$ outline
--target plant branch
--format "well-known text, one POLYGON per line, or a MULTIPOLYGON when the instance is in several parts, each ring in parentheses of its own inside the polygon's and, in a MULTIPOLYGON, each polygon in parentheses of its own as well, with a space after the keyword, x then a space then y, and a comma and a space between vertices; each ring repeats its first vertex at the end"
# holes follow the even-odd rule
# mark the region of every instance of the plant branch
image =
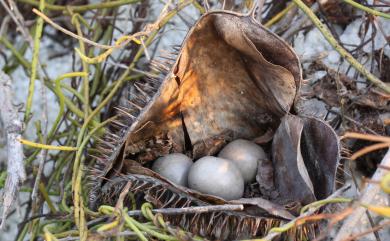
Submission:
POLYGON ((3 227, 6 218, 17 194, 18 193, 20 184, 26 179, 26 175, 23 162, 24 157, 22 144, 18 140, 21 136, 23 124, 18 115, 18 111, 12 103, 13 96, 10 77, 0 70, 0 115, 6 131, 7 143, 7 154, 8 158, 7 167, 7 177, 2 197, 3 203, 3 211, 0 229, 3 227))
MULTIPOLYGON (((158 213, 168 215, 179 215, 186 214, 203 213, 219 211, 242 211, 244 208, 244 206, 240 204, 227 204, 223 205, 217 205, 203 206, 193 207, 175 208, 171 208, 151 209, 152 213, 158 213)), ((139 210, 131 210, 133 211, 128 211, 128 215, 131 216, 141 216, 143 211, 139 210)))

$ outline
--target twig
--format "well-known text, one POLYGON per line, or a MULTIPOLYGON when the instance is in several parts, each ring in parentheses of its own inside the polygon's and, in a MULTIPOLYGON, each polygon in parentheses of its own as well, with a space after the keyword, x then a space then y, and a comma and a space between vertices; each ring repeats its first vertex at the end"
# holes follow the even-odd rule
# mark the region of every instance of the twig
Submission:
MULTIPOLYGON (((357 207, 351 216, 347 218, 342 226, 339 230, 337 235, 334 240, 339 241, 343 240, 349 237, 366 211, 366 208, 359 206, 361 207, 357 207)), ((380 186, 374 183, 369 183, 363 191, 359 199, 359 203, 364 203, 368 204, 372 202, 376 195, 380 192, 381 188, 380 186)), ((380 168, 378 168, 372 178, 374 180, 380 180, 390 171, 380 168)), ((388 150, 385 156, 379 165, 390 166, 390 150, 388 150)))
MULTIPOLYGON (((303 13, 298 11, 297 17, 298 16, 300 16, 297 20, 287 26, 288 28, 282 35, 281 37, 284 39, 288 39, 289 38, 298 31, 302 28, 306 26, 311 23, 310 20, 307 15, 303 13)), ((316 2, 311 6, 311 11, 314 13, 318 12, 319 8, 319 4, 320 3, 316 2)), ((296 4, 291 4, 294 5, 296 4)))
POLYGON ((384 142, 390 142, 390 137, 382 136, 378 135, 366 134, 351 132, 347 132, 340 138, 342 139, 351 138, 365 140, 369 141, 384 142))
POLYGON ((65 146, 57 146, 49 145, 38 143, 33 142, 23 139, 19 137, 17 140, 19 142, 24 145, 25 145, 36 148, 48 150, 52 150, 69 151, 76 151, 79 149, 75 147, 65 146))
POLYGON ((376 10, 365 6, 358 3, 352 0, 342 0, 345 2, 353 6, 354 7, 369 13, 373 15, 379 16, 385 18, 390 19, 390 15, 376 10))
POLYGON ((360 240, 358 239, 366 235, 374 232, 384 228, 385 227, 390 225, 390 221, 388 221, 384 223, 375 227, 369 229, 363 232, 351 237, 344 240, 342 241, 349 241, 360 240))
POLYGON ((347 51, 341 46, 333 36, 326 26, 321 22, 308 6, 300 0, 293 0, 302 11, 309 17, 332 47, 344 58, 358 71, 362 74, 372 83, 376 86, 388 93, 390 93, 390 85, 383 82, 375 76, 369 71, 361 64, 347 51))
POLYGON ((355 160, 360 157, 366 154, 377 150, 386 148, 390 147, 390 142, 382 142, 384 143, 379 143, 368 146, 365 147, 354 153, 349 159, 351 160, 355 160))
POLYGON ((263 25, 266 27, 270 27, 277 22, 283 18, 289 11, 295 7, 295 4, 291 3, 288 6, 274 16, 268 21, 263 25))
MULTIPOLYGON (((279 229, 283 230, 284 229, 288 229, 292 227, 296 224, 296 222, 304 218, 314 214, 317 210, 323 206, 324 205, 319 205, 310 209, 302 214, 296 218, 285 224, 279 227, 279 229)), ((323 200, 328 200, 333 199, 339 196, 343 193, 348 189, 350 188, 350 185, 346 185, 339 189, 327 198, 323 200)), ((283 233, 281 232, 270 232, 264 237, 260 240, 272 240, 281 234, 283 233)), ((325 202, 324 202, 325 204, 327 203, 325 202)))
POLYGON ((7 32, 8 28, 9 22, 11 19, 12 18, 8 15, 4 17, 0 26, 0 36, 6 35, 4 34, 7 32))
MULTIPOLYGON (((195 207, 173 208, 151 209, 152 213, 157 213, 169 215, 187 214, 202 213, 221 211, 241 211, 245 208, 244 207, 243 205, 231 204, 228 204, 224 205, 219 205, 201 206, 195 207)), ((128 211, 128 215, 131 216, 141 216, 143 211, 139 210, 134 210, 132 211, 128 211)))
POLYGON ((94 46, 104 49, 110 49, 113 47, 108 45, 103 45, 90 40, 86 38, 80 36, 62 27, 55 23, 49 18, 46 15, 34 8, 32 11, 40 17, 46 22, 56 29, 72 37, 94 46))
POLYGON ((17 26, 18 26, 19 30, 22 34, 25 39, 29 44, 32 49, 33 43, 33 41, 31 36, 28 31, 28 29, 24 26, 23 22, 24 22, 23 16, 20 13, 16 5, 13 1, 6 1, 11 5, 9 6, 7 5, 4 0, 0 0, 0 1, 4 8, 17 26))
POLYGON ((13 96, 10 77, 0 70, 0 114, 5 127, 7 139, 7 154, 8 158, 7 167, 7 177, 2 198, 3 202, 3 211, 0 229, 4 226, 5 220, 10 208, 14 204, 13 202, 19 190, 19 186, 26 178, 26 174, 24 169, 23 160, 24 157, 22 144, 18 140, 21 136, 23 124, 18 115, 18 110, 12 105, 13 96))

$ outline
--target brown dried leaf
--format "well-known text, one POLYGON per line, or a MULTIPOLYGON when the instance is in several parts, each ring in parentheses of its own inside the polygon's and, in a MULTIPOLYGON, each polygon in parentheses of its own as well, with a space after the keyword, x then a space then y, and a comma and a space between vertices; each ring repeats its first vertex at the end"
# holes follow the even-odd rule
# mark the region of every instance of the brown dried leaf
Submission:
POLYGON ((257 216, 271 215, 275 217, 290 220, 294 219, 295 217, 283 207, 268 200, 261 198, 242 198, 238 200, 233 200, 229 202, 232 203, 242 204, 246 205, 245 210, 248 213, 252 215, 257 216))
POLYGON ((274 136, 272 151, 275 173, 275 184, 279 194, 277 201, 284 204, 294 201, 298 201, 305 205, 319 199, 323 199, 333 193, 335 186, 335 178, 337 165, 340 158, 339 151, 339 140, 333 129, 324 122, 318 119, 307 117, 286 116, 282 121, 281 125, 274 136))
POLYGON ((279 193, 279 197, 277 198, 277 202, 284 204, 297 201, 307 204, 315 201, 313 186, 306 169, 305 164, 302 158, 300 150, 301 144, 301 137, 304 124, 301 118, 294 116, 287 116, 282 119, 282 123, 276 132, 273 140, 272 149, 273 162, 275 174, 275 186, 279 193))
POLYGON ((314 192, 317 199, 324 199, 333 193, 335 189, 336 170, 340 159, 340 145, 338 136, 328 124, 321 120, 309 117, 304 117, 304 126, 301 139, 301 153, 314 188, 314 192))

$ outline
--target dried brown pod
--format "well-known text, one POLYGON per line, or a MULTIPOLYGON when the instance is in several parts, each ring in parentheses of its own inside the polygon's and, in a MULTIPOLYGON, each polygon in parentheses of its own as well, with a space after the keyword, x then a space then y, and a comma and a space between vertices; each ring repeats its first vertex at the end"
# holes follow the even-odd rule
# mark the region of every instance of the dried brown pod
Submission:
MULTIPOLYGON (((162 80, 146 80, 136 83, 132 87, 127 102, 119 109, 119 120, 112 132, 107 134, 100 146, 101 151, 92 174, 92 189, 90 197, 91 207, 104 203, 113 203, 127 181, 131 183, 130 191, 142 199, 152 203, 156 208, 194 206, 230 203, 220 198, 203 194, 187 188, 175 185, 151 170, 142 166, 158 157, 169 153, 178 152, 184 153, 195 159, 216 153, 228 142, 239 138, 252 139, 274 132, 279 127, 282 118, 288 114, 294 103, 301 81, 301 70, 299 60, 292 48, 281 39, 258 23, 250 16, 225 11, 209 12, 202 16, 189 32, 180 49, 175 62, 162 80)), ((240 239, 264 235, 268 229, 278 224, 279 220, 292 218, 292 214, 277 205, 270 205, 266 200, 258 199, 234 200, 245 205, 246 209, 241 212, 215 212, 206 214, 182 215, 164 217, 188 231, 214 239, 240 239)), ((313 233, 311 228, 294 229, 294 235, 309 235, 313 233)), ((263 178, 269 178, 272 167, 263 178)), ((166 67, 159 65, 162 70, 166 67)))
POLYGON ((305 205, 317 200, 324 199, 334 192, 335 188, 336 169, 340 158, 338 137, 331 127, 321 120, 309 117, 300 117, 288 115, 283 118, 280 126, 274 135, 272 147, 272 158, 274 167, 274 180, 279 196, 273 199, 281 204, 286 204, 290 202, 299 202, 305 205))

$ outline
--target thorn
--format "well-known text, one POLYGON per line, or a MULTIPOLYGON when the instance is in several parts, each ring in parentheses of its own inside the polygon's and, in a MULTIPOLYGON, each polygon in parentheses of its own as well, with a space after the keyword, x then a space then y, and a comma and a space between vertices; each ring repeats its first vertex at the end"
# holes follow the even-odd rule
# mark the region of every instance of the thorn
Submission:
POLYGON ((137 82, 139 83, 134 83, 145 89, 149 89, 151 93, 152 91, 154 94, 157 90, 157 88, 155 88, 155 87, 151 85, 146 85, 148 84, 137 82))
POLYGON ((135 107, 140 110, 141 110, 144 108, 140 106, 130 100, 127 101, 127 102, 135 107))
POLYGON ((177 44, 176 45, 172 45, 172 48, 177 51, 179 51, 181 49, 181 45, 177 44))
POLYGON ((164 55, 160 56, 162 59, 167 60, 170 65, 174 64, 174 63, 176 60, 176 56, 170 55, 170 54, 168 55, 164 55))
POLYGON ((148 76, 147 82, 148 81, 152 83, 157 85, 161 85, 162 81, 162 79, 158 77, 154 76, 148 76))
POLYGON ((150 98, 149 94, 144 91, 137 83, 134 83, 134 87, 144 96, 148 99, 150 99, 150 98))
POLYGON ((128 126, 119 121, 115 120, 113 120, 113 123, 121 127, 128 127, 128 126))
POLYGON ((113 149, 116 149, 116 145, 108 141, 104 141, 103 144, 113 149))
POLYGON ((114 108, 123 114, 131 118, 131 119, 135 119, 136 117, 130 113, 131 111, 131 110, 124 107, 116 107, 114 108))
POLYGON ((110 141, 114 141, 112 142, 117 141, 117 139, 112 137, 112 136, 105 135, 105 137, 104 138, 110 141))
POLYGON ((168 67, 159 61, 154 61, 152 64, 152 66, 156 67, 157 69, 161 71, 165 71, 167 72, 169 71, 169 67, 168 67))
POLYGON ((120 137, 116 134, 110 131, 109 131, 105 134, 110 136, 111 136, 111 137, 119 139, 120 137))

